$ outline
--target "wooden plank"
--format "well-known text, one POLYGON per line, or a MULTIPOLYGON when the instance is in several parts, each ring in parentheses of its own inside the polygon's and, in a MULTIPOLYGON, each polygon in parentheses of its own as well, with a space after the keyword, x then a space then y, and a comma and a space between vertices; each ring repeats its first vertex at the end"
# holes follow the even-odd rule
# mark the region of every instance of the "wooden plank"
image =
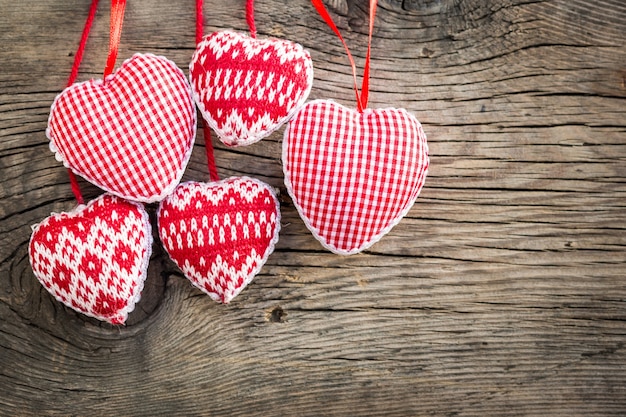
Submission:
MULTIPOLYGON (((228 149, 216 142, 216 157, 220 176, 251 175, 279 188, 283 223, 279 244, 258 278, 228 306, 218 305, 189 285, 156 242, 143 297, 125 327, 109 326, 71 311, 53 300, 32 275, 26 252, 32 226, 51 213, 74 208, 66 170, 54 159, 44 133, 51 101, 64 88, 89 2, 44 0, 30 4, 0 0, 0 171, 0 415, 421 415, 506 416, 537 415, 626 415, 626 6, 619 0, 595 2, 560 0, 380 0, 373 41, 371 107, 406 107, 421 120, 430 140, 431 167, 425 188, 410 214, 385 238, 363 254, 343 258, 324 251, 302 223, 285 190, 280 162, 281 132, 247 148, 228 149)), ((354 106, 351 75, 342 46, 306 0, 283 2, 272 0, 255 4, 258 34, 282 37, 304 44, 315 61, 315 84, 310 98, 329 98, 354 106)), ((140 51, 162 54, 186 68, 194 48, 194 4, 149 0, 128 3, 119 59, 140 51)), ((367 40, 367 2, 328 0, 331 11, 362 68, 367 40)), ((102 1, 80 74, 82 80, 101 75, 108 47, 108 3, 102 1)), ((244 2, 205 1, 205 31, 225 29, 246 30, 244 2)), ((184 179, 208 180, 203 138, 200 133, 184 179)), ((87 199, 102 191, 80 180, 87 199)))

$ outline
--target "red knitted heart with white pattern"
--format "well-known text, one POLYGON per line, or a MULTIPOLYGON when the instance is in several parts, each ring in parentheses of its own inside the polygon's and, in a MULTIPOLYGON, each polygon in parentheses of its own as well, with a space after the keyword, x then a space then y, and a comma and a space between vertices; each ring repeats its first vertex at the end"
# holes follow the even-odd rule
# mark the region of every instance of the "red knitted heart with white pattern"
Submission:
POLYGON ((123 324, 139 299, 146 278, 152 243, 152 233, 148 215, 140 204, 126 201, 109 194, 104 195, 67 213, 53 214, 34 227, 29 246, 29 259, 35 275, 41 283, 57 300, 82 313, 115 324, 123 324))
POLYGON ((249 145, 269 135, 276 130, 300 108, 307 98, 313 83, 313 66, 309 53, 298 44, 278 39, 256 39, 243 34, 226 31, 220 31, 207 36, 198 44, 190 65, 190 80, 195 100, 209 126, 216 131, 222 142, 229 146, 249 145))
POLYGON ((173 193, 161 202, 158 213, 158 227, 161 240, 168 254, 193 284, 219 302, 228 303, 248 284, 261 269, 272 252, 277 241, 280 228, 280 214, 278 201, 270 186, 260 181, 245 177, 234 177, 225 180, 209 183, 190 182, 179 185, 173 193))
POLYGON ((72 85, 64 90, 53 103, 46 133, 51 142, 51 148, 66 166, 96 185, 112 193, 131 200, 145 202, 159 201, 171 192, 179 182, 190 157, 196 130, 196 112, 189 85, 183 72, 170 60, 149 54, 136 54, 105 80, 93 80, 72 85))
POLYGON ((305 105, 292 119, 285 131, 283 146, 283 165, 286 186, 300 215, 313 234, 325 247, 333 252, 346 255, 359 252, 373 245, 405 216, 415 201, 424 183, 429 163, 427 141, 420 123, 404 109, 366 109, 361 113, 328 100, 316 100, 305 105))

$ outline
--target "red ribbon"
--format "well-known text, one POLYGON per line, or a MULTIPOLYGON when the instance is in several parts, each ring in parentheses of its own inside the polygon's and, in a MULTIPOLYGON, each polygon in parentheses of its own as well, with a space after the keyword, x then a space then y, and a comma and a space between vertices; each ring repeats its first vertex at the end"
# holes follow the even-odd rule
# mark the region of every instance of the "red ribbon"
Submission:
POLYGON ((203 1, 201 0, 197 0, 196 3, 196 36, 195 40, 197 44, 201 42, 203 37, 203 1))
POLYGON ((354 87, 356 98, 358 111, 361 112, 367 107, 369 95, 370 62, 371 48, 371 44, 374 21, 377 5, 377 0, 370 0, 369 21, 369 29, 368 46, 364 68, 362 84, 360 94, 358 87, 356 67, 354 60, 345 41, 323 3, 322 0, 310 0, 320 15, 341 41, 346 51, 352 68, 354 83, 354 87))
MULTIPOLYGON (((205 141, 205 147, 207 160, 207 164, 210 178, 213 181, 218 181, 219 177, 215 161, 213 143, 212 145, 211 131, 207 123, 201 118, 200 123, 203 133, 205 141)), ((203 0, 196 0, 196 44, 201 43, 203 36, 203 0)))
POLYGON ((110 32, 110 37, 109 50, 104 73, 105 78, 113 72, 118 53, 119 44, 120 42, 124 16, 126 0, 112 0, 111 5, 110 32))
POLYGON ((256 38, 257 32, 254 17, 254 0, 247 0, 246 5, 246 17, 247 23, 249 27, 250 33, 251 38, 256 38))
POLYGON ((90 7, 89 11, 82 34, 81 38, 80 43, 76 52, 73 64, 70 75, 68 80, 67 87, 71 86, 75 81, 77 77, 80 64, 81 63, 88 38, 96 13, 99 0, 93 0, 90 7))
MULTIPOLYGON (((89 35, 96 13, 99 0, 92 0, 87 19, 84 26, 79 45, 76 52, 74 60, 68 80, 67 87, 71 86, 75 82, 84 53, 89 35)), ((75 198, 79 204, 84 204, 84 201, 77 178, 71 169, 68 169, 68 173, 70 181, 70 185, 75 198)))

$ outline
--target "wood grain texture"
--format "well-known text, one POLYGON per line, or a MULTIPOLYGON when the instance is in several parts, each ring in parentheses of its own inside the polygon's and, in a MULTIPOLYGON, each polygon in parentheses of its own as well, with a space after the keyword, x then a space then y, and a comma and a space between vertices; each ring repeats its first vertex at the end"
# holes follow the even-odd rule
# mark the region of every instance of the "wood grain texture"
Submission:
MULTIPOLYGON (((280 187, 283 228, 277 249, 254 282, 228 306, 218 305, 189 285, 156 242, 143 299, 125 327, 113 327, 73 312, 53 300, 32 275, 26 253, 32 226, 54 211, 72 210, 74 203, 65 169, 52 157, 44 132, 51 101, 64 88, 89 2, 43 0, 27 4, 0 0, 0 407, 0 415, 292 415, 603 416, 626 415, 626 7, 622 0, 380 0, 373 42, 371 107, 407 107, 423 124, 429 138, 432 165, 424 190, 408 217, 368 252, 346 258, 325 252, 303 225, 284 188, 280 162, 281 131, 255 145, 230 150, 216 144, 216 158, 221 177, 246 174, 280 187)), ((259 36, 279 36, 301 43, 312 53, 316 81, 310 98, 331 98, 354 107, 350 70, 341 45, 306 0, 265 1, 255 5, 259 36)), ((194 2, 145 1, 128 3, 119 60, 138 52, 162 53, 186 69, 194 48, 194 2)), ((366 1, 328 0, 333 16, 362 68, 367 38, 366 1)), ((108 45, 108 2, 101 3, 80 75, 81 81, 102 74, 108 45)), ((205 1, 205 30, 246 30, 243 2, 205 1)), ((203 139, 200 133, 184 179, 208 180, 203 139)), ((81 180, 87 199, 101 191, 81 180)))

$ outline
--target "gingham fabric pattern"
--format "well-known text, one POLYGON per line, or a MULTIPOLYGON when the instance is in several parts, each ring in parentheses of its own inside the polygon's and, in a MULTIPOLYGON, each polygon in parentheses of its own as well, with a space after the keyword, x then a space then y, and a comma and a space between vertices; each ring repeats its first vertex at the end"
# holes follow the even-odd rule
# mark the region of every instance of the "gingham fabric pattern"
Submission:
POLYGON ((104 80, 95 80, 74 84, 63 91, 53 103, 46 133, 50 141, 51 149, 66 166, 89 181, 109 192, 128 199, 147 203, 161 200, 173 190, 179 182, 191 154, 196 128, 196 112, 189 85, 183 72, 172 62, 164 58, 148 54, 136 54, 104 80))
POLYGON ((427 141, 420 123, 404 109, 365 109, 362 114, 328 100, 317 100, 306 104, 289 123, 284 135, 282 159, 286 186, 300 215, 315 237, 328 249, 335 253, 347 255, 359 252, 374 244, 404 217, 415 201, 424 183, 429 163, 427 141))
POLYGON ((229 146, 249 145, 269 135, 280 127, 303 105, 309 94, 313 81, 313 66, 309 53, 298 44, 278 39, 256 39, 243 34, 226 31, 221 31, 208 35, 198 44, 190 65, 190 79, 194 98, 204 118, 223 143, 229 146))
POLYGON ((139 299, 146 278, 152 243, 152 231, 148 215, 142 205, 124 200, 109 194, 105 194, 86 205, 79 206, 72 212, 53 214, 34 227, 29 246, 29 259, 35 275, 44 287, 60 302, 86 315, 115 324, 123 324, 139 299))
POLYGON ((158 228, 162 244, 172 259, 194 285, 218 302, 227 303, 242 291, 261 269, 272 252, 278 239, 280 227, 280 213, 278 200, 272 189, 263 182, 245 177, 234 177, 225 180, 209 183, 190 182, 179 185, 173 193, 161 202, 158 212, 158 228))

